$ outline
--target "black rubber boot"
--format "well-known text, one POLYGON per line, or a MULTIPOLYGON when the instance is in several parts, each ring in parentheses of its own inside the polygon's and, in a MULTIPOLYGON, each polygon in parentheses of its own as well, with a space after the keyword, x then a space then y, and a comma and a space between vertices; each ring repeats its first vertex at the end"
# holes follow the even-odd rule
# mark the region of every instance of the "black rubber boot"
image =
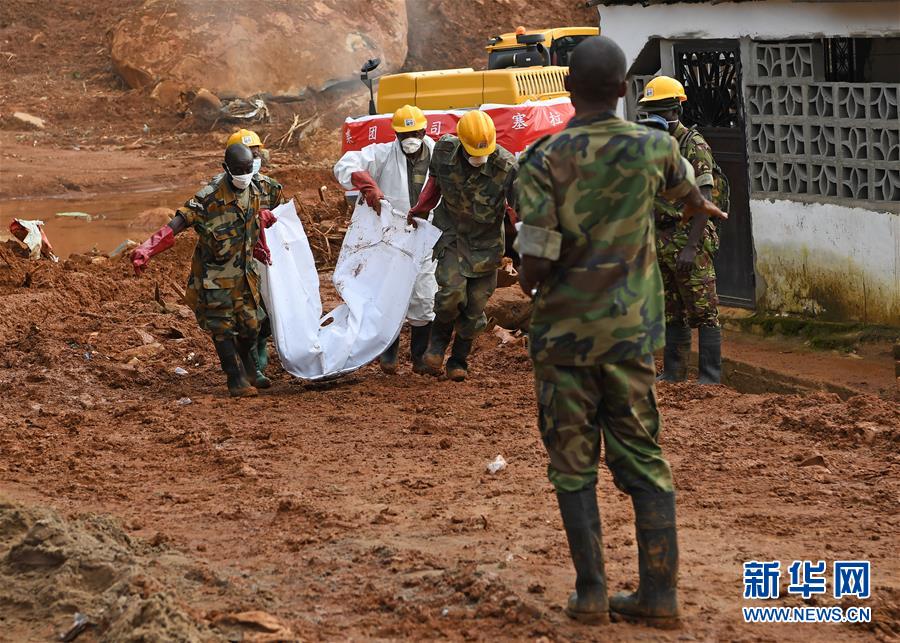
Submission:
POLYGON ((675 517, 675 493, 634 493, 632 499, 635 513, 639 568, 639 587, 635 593, 619 593, 609 599, 611 616, 616 620, 621 619, 667 629, 680 627, 680 618, 677 595, 678 557, 677 535, 675 517))
POLYGON ((665 335, 666 341, 664 350, 663 373, 658 377, 658 381, 675 382, 681 382, 687 379, 688 362, 690 354, 691 340, 691 329, 687 326, 667 325, 665 335))
POLYGON ((703 384, 720 384, 722 371, 721 352, 721 346, 722 336, 720 327, 700 327, 698 331, 699 335, 699 376, 698 383, 703 384))
POLYGON ((272 384, 271 380, 264 375, 259 368, 258 361, 258 350, 257 337, 244 338, 240 337, 237 340, 237 351, 246 374, 250 383, 258 389, 263 389, 270 388, 272 384))
POLYGON ((411 326, 410 335, 410 353, 413 373, 424 374, 428 372, 423 359, 429 344, 431 333, 432 324, 429 323, 423 326, 411 326))
POLYGON ((383 352, 379 358, 379 364, 382 371, 387 374, 392 374, 396 373, 398 368, 399 348, 400 341, 399 337, 383 352))
POLYGON ((558 502, 576 573, 576 591, 571 594, 565 611, 571 618, 585 623, 600 624, 609 623, 609 609, 603 552, 602 533, 595 486, 580 491, 567 493, 557 493, 558 502))
POLYGON ((257 389, 249 384, 237 353, 235 341, 231 338, 218 339, 214 337, 213 342, 223 371, 226 375, 229 392, 232 397, 257 396, 257 389))
POLYGON ((457 334, 454 339, 450 357, 447 362, 446 369, 448 378, 453 381, 460 382, 466 379, 468 367, 467 359, 472 347, 473 340, 469 339, 463 339, 457 334))
POLYGON ((453 322, 444 323, 436 320, 432 323, 429 344, 423 358, 423 362, 429 373, 433 375, 439 375, 442 368, 447 347, 449 345, 453 332, 454 326, 453 322))

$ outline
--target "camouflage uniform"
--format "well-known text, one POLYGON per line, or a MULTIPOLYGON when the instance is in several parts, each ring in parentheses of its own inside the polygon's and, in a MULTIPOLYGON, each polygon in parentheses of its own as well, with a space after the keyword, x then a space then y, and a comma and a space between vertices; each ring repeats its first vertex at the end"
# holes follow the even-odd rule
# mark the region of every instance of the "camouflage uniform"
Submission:
MULTIPOLYGON (((273 210, 280 205, 284 204, 286 200, 283 194, 281 184, 270 177, 259 173, 252 179, 260 191, 260 209, 266 209, 273 210)), ((260 311, 262 320, 260 323, 259 335, 261 344, 261 351, 265 350, 264 340, 272 335, 270 320, 265 310, 265 306, 260 298, 260 311)))
POLYGON ((253 249, 259 237, 259 222, 257 214, 261 206, 262 193, 258 184, 254 182, 239 195, 234 192, 224 174, 220 174, 176 212, 199 235, 193 256, 186 298, 194 311, 200 327, 209 332, 216 338, 235 337, 256 338, 261 318, 259 287, 259 275, 253 257, 253 249))
POLYGON ((434 255, 438 262, 436 277, 439 287, 435 299, 435 321, 445 324, 455 322, 457 336, 469 341, 486 325, 484 309, 496 286, 496 271, 500 267, 504 249, 503 221, 508 184, 515 161, 513 155, 499 145, 484 166, 473 169, 460 151, 461 143, 457 137, 448 135, 440 139, 433 150, 430 171, 440 187, 442 199, 434 212, 433 224, 444 232, 435 247, 434 255))
MULTIPOLYGON (((678 255, 686 247, 692 222, 681 222, 681 204, 658 198, 654 206, 657 233, 656 238, 657 253, 664 285, 666 318, 667 324, 695 328, 703 326, 719 327, 717 304, 716 277, 713 258, 719 247, 719 240, 714 221, 708 221, 702 235, 692 269, 688 272, 680 272, 677 268, 678 255)), ((698 187, 714 187, 713 171, 715 166, 710 147, 698 132, 679 123, 673 135, 679 143, 682 155, 692 164, 698 187)))
POLYGON ((533 144, 522 161, 516 186, 523 225, 517 241, 520 254, 553 261, 553 270, 537 292, 530 328, 530 352, 534 363, 541 435, 550 456, 549 478, 559 492, 576 492, 595 485, 601 438, 606 442, 606 460, 617 486, 628 493, 673 491, 671 472, 657 442, 661 424, 656 401, 653 351, 663 346, 664 329, 662 284, 653 241, 652 199, 661 191, 670 198, 683 198, 693 187, 693 171, 680 155, 676 142, 670 135, 619 119, 610 113, 587 119, 572 119, 565 130, 533 144))

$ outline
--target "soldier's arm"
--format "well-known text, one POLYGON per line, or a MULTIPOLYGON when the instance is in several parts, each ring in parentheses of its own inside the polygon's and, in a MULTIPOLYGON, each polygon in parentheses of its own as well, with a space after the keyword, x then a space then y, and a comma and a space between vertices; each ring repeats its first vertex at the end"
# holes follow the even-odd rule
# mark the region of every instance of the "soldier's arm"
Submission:
POLYGON ((683 215, 683 220, 687 220, 697 215, 704 214, 708 217, 727 219, 727 214, 722 211, 703 195, 697 186, 693 166, 681 156, 677 142, 674 138, 669 137, 667 144, 671 146, 665 158, 664 176, 665 182, 660 194, 663 198, 674 202, 680 200, 684 202, 683 215))
MULTIPOLYGON (((713 181, 713 162, 711 150, 706 142, 701 140, 693 142, 689 154, 691 163, 695 174, 697 187, 705 200, 711 201, 713 181)), ((701 213, 693 217, 686 245, 678 255, 675 267, 680 271, 688 271, 692 269, 697 254, 700 241, 709 218, 709 214, 701 213)))
POLYGON ((174 245, 174 237, 188 227, 189 221, 193 221, 197 213, 193 208, 202 209, 202 205, 197 202, 196 197, 178 210, 172 220, 156 232, 148 239, 132 251, 130 258, 136 274, 140 275, 146 267, 150 259, 170 248, 174 245))
POLYGON ((520 286, 526 295, 533 296, 535 289, 551 275, 555 263, 560 257, 562 241, 556 205, 549 172, 545 166, 545 161, 542 153, 536 152, 531 154, 519 171, 516 182, 516 201, 519 207, 519 215, 522 223, 514 245, 521 257, 520 276, 520 286))

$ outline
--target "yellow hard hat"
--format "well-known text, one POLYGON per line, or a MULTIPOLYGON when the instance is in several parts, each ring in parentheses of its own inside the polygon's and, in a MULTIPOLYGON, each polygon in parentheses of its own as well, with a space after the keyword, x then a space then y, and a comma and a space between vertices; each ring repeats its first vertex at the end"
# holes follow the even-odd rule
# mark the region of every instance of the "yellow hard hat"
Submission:
POLYGON ((644 89, 644 95, 638 103, 642 104, 676 98, 681 102, 688 100, 683 85, 676 79, 666 76, 658 76, 649 81, 644 89))
POLYGON ((479 110, 474 110, 466 113, 459 121, 457 127, 457 134, 465 150, 472 156, 480 157, 492 154, 496 148, 496 129, 493 121, 487 113, 479 110))
POLYGON ((423 130, 427 127, 427 120, 421 109, 415 106, 405 105, 395 111, 392 120, 392 127, 395 132, 402 133, 423 130))
POLYGON ((235 144, 243 144, 248 147, 253 147, 257 146, 262 147, 262 143, 258 135, 253 131, 245 129, 240 129, 231 135, 228 140, 226 145, 226 149, 235 144))

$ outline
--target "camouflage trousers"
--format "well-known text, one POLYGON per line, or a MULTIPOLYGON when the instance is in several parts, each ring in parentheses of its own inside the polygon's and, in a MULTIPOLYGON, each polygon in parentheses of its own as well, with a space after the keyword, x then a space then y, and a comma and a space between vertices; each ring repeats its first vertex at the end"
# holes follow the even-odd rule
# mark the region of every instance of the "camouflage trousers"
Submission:
POLYGON ((665 311, 667 324, 697 328, 702 326, 719 327, 715 269, 713 259, 718 249, 718 237, 716 233, 708 229, 704 232, 692 268, 688 271, 678 271, 677 266, 678 254, 687 246, 687 230, 679 228, 671 231, 657 231, 657 255, 665 292, 665 311))
POLYGON ((534 363, 535 381, 539 410, 539 427, 543 443, 549 455, 548 476, 557 492, 575 492, 596 484, 601 445, 605 442, 605 460, 617 487, 626 493, 645 492, 670 492, 674 490, 671 470, 657 442, 661 426, 655 387, 656 372, 652 353, 642 357, 615 363, 603 363, 590 366, 569 366, 534 363))
POLYGON ((446 324, 454 323, 457 336, 463 339, 472 339, 487 326, 487 321, 484 311, 490 297, 496 289, 497 279, 496 269, 487 275, 479 277, 466 277, 460 272, 458 256, 454 248, 448 248, 440 255, 435 275, 438 287, 434 302, 435 321, 446 324))
POLYGON ((198 302, 195 309, 195 315, 201 328, 218 338, 235 337, 255 338, 259 332, 261 322, 265 315, 257 304, 249 287, 242 284, 232 288, 204 289, 199 292, 198 302))

